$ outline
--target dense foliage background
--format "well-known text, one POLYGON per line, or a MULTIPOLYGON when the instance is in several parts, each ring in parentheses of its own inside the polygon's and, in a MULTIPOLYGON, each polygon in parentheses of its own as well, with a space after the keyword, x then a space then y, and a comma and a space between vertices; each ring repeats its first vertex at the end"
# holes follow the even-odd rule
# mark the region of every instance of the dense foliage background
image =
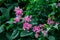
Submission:
POLYGON ((33 25, 46 24, 47 22, 46 21, 49 17, 54 16, 54 19, 52 19, 56 22, 59 22, 60 24, 60 7, 57 7, 56 9, 56 7, 59 2, 59 0, 0 0, 0 40, 60 40, 60 26, 59 24, 58 29, 56 28, 52 28, 48 33, 49 36, 48 37, 44 37, 40 35, 42 37, 36 38, 32 35, 34 35, 33 32, 29 32, 29 33, 25 31, 23 31, 22 26, 23 24, 21 22, 14 24, 12 21, 14 20, 15 16, 14 8, 18 6, 23 10, 23 16, 21 17, 24 17, 28 15, 32 15, 33 16, 31 20, 33 21, 29 22, 33 25))

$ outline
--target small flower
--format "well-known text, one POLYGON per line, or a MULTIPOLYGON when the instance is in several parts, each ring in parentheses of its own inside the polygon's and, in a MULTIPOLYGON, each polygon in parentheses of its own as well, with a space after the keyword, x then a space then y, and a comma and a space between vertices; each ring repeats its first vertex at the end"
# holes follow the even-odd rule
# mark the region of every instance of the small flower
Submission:
POLYGON ((16 9, 14 11, 20 10, 19 6, 14 8, 16 9))
POLYGON ((33 32, 38 33, 40 32, 40 27, 38 26, 34 26, 33 28, 33 32))
POLYGON ((14 23, 21 21, 20 20, 20 16, 16 16, 18 17, 14 18, 14 23))
POLYGON ((60 4, 59 2, 56 6, 57 9, 60 5, 60 4))
POLYGON ((21 15, 23 15, 23 10, 18 7, 17 8, 16 6, 14 12, 15 10, 16 14, 15 12, 16 16, 21 15))
POLYGON ((43 24, 38 25, 41 27, 42 27, 45 25, 43 24))
POLYGON ((40 31, 40 26, 34 26, 33 28, 33 32, 35 32, 35 37, 38 38, 39 34, 38 34, 40 31))
POLYGON ((23 30, 29 30, 32 26, 33 25, 26 22, 23 24, 23 30))
POLYGON ((43 30, 44 28, 44 24, 39 24, 40 30, 43 30))
POLYGON ((29 15, 31 16, 25 16, 23 19, 24 22, 30 22, 31 21, 31 17, 33 16, 29 15))
POLYGON ((57 22, 54 24, 59 25, 59 23, 57 22))
POLYGON ((47 37, 47 31, 43 30, 42 32, 45 38, 46 35, 47 37))
POLYGON ((35 35, 35 38, 38 38, 39 34, 37 32, 35 35))
POLYGON ((49 23, 49 25, 54 23, 53 19, 52 21, 51 18, 52 17, 48 18, 47 23, 48 25, 49 23))

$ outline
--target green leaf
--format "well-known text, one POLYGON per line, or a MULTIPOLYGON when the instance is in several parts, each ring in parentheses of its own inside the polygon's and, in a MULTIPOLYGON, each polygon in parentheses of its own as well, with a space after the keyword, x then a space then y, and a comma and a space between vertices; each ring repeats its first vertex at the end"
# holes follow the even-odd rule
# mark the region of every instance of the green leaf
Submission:
POLYGON ((23 31, 20 33, 21 38, 22 37, 28 36, 33 34, 33 32, 23 31))
POLYGON ((6 33, 6 37, 10 40, 12 40, 10 34, 8 33, 6 33))
POLYGON ((3 0, 0 0, 1 1, 3 0))
POLYGON ((15 29, 12 34, 11 37, 11 39, 15 39, 19 34, 19 31, 15 29))
POLYGON ((12 25, 10 25, 5 28, 8 30, 13 27, 15 26, 12 25))
POLYGON ((4 30, 4 27, 2 26, 0 26, 0 32, 1 34, 4 30))
POLYGON ((37 0, 28 0, 32 3, 36 1, 37 0))
POLYGON ((51 0, 53 4, 55 1, 56 3, 56 0, 51 0))
POLYGON ((47 33, 50 29, 52 28, 47 28, 47 33))
POLYGON ((57 25, 53 26, 54 28, 58 29, 58 25, 56 24, 57 25))
POLYGON ((13 7, 13 5, 9 6, 7 10, 10 11, 13 7))
POLYGON ((9 12, 10 11, 5 8, 0 8, 0 12, 1 11, 3 16, 7 19, 11 18, 10 17, 9 12))
POLYGON ((57 0, 59 1, 60 1, 60 0, 57 0))
POLYGON ((38 40, 41 40, 41 38, 38 38, 38 40))
POLYGON ((47 16, 50 17, 54 15, 56 13, 54 12, 50 12, 52 13, 47 16))
POLYGON ((51 5, 54 12, 56 12, 56 8, 55 10, 56 6, 56 3, 52 3, 51 5))
POLYGON ((50 27, 46 24, 44 24, 44 27, 46 28, 50 27))
POLYGON ((43 4, 44 0, 37 0, 36 2, 39 4, 43 4))
POLYGON ((13 24, 13 21, 8 21, 5 23, 13 24))
POLYGON ((53 36, 49 36, 48 39, 51 40, 55 40, 55 37, 53 36))

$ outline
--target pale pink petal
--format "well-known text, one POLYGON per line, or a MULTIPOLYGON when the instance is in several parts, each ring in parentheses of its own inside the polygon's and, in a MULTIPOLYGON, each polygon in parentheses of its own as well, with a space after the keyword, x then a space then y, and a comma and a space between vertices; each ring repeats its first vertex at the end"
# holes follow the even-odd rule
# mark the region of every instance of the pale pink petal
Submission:
POLYGON ((37 32, 35 35, 35 38, 38 38, 39 34, 37 32))

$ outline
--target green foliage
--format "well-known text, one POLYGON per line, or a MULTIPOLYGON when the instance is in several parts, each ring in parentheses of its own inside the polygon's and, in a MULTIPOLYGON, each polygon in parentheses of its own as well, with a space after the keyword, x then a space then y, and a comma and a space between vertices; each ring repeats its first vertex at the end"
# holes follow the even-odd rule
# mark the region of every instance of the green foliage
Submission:
POLYGON ((55 22, 59 22, 60 23, 60 7, 59 8, 56 8, 56 5, 57 3, 56 2, 59 2, 57 0, 0 0, 0 40, 60 40, 60 36, 59 35, 60 35, 59 33, 60 33, 60 24, 59 25, 54 25, 53 27, 50 28, 50 26, 48 24, 46 24, 47 23, 47 19, 52 16, 55 16, 55 18, 53 19, 55 22), (48 36, 45 38, 44 36, 43 38, 40 37, 39 38, 36 38, 34 36, 32 36, 34 33, 33 32, 30 32, 31 30, 29 32, 28 31, 23 31, 22 26, 23 25, 22 22, 16 23, 16 24, 13 23, 15 17, 15 12, 14 12, 14 9, 16 6, 19 6, 20 8, 23 9, 23 13, 24 15, 22 17, 27 16, 27 15, 32 15, 33 16, 32 19, 31 19, 32 21, 30 22, 33 25, 45 24, 44 26, 44 28, 47 28, 47 31, 48 31, 48 36), (52 36, 49 36, 49 35, 52 35, 52 36), (58 31, 57 29, 59 29, 58 31), (55 33, 57 31, 57 33, 55 33), (54 35, 53 33, 55 33, 54 35), (50 32, 50 31, 52 31, 50 32), (57 34, 55 35, 55 34, 57 34), (59 26, 59 27, 58 27, 59 26), (50 34, 49 34, 50 33, 50 34), (32 36, 32 37, 31 37, 32 36))
POLYGON ((2 26, 0 26, 0 32, 1 34, 4 30, 4 27, 2 26))
POLYGON ((49 38, 47 39, 51 40, 55 40, 55 37, 53 36, 49 36, 49 38))

